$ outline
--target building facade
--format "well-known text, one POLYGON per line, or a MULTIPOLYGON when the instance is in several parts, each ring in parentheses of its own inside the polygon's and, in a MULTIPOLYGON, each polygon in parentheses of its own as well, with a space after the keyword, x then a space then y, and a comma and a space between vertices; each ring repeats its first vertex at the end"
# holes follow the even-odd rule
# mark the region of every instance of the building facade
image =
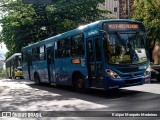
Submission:
MULTIPOLYGON (((99 8, 102 9, 111 11, 112 13, 111 17, 115 18, 124 19, 130 19, 130 18, 133 13, 135 8, 134 7, 134 2, 135 0, 109 0, 105 0, 105 2, 101 4, 99 4, 99 8)), ((159 5, 160 5, 160 0, 156 0, 159 5)), ((138 1, 140 0, 136 0, 137 1, 138 1)))
POLYGON ((160 0, 157 0, 158 5, 160 5, 160 0))
POLYGON ((112 12, 113 13, 109 16, 107 17, 114 18, 119 18, 119 1, 117 0, 105 0, 105 2, 101 4, 99 4, 99 8, 103 10, 108 10, 112 12))
POLYGON ((110 17, 123 19, 127 19, 130 18, 130 17, 133 12, 134 8, 133 6, 134 0, 105 0, 105 2, 101 4, 99 4, 99 8, 102 9, 111 11, 112 13, 110 17))
MULTIPOLYGON (((160 65, 160 40, 158 43, 157 41, 152 52, 152 55, 153 63, 156 64, 160 65)), ((157 0, 158 5, 160 6, 160 0, 157 0)))
POLYGON ((155 64, 160 65, 160 42, 156 42, 156 43, 152 52, 152 57, 154 65, 155 64))
POLYGON ((119 0, 119 18, 122 19, 130 19, 131 16, 134 10, 134 9, 133 5, 135 0, 119 0))

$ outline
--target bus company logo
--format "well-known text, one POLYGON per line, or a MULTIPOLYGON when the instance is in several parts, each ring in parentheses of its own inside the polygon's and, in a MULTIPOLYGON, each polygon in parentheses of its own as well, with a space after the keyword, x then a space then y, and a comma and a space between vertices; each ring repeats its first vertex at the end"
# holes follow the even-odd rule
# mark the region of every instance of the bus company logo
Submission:
POLYGON ((99 31, 96 30, 88 32, 88 36, 94 35, 98 33, 98 32, 99 31))

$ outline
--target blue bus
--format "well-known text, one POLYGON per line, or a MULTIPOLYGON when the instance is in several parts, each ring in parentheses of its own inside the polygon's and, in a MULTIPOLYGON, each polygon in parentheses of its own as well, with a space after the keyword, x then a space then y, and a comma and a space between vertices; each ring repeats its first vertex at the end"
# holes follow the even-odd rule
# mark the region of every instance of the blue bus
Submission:
POLYGON ((23 74, 26 79, 33 80, 38 84, 43 83, 47 83, 63 85, 71 86, 75 87, 77 91, 82 91, 88 88, 109 89, 125 87, 137 85, 141 85, 150 81, 150 63, 148 57, 148 53, 146 49, 146 38, 145 27, 141 22, 129 20, 101 20, 82 26, 81 26, 76 29, 63 33, 41 41, 27 46, 22 48, 22 64, 23 74))

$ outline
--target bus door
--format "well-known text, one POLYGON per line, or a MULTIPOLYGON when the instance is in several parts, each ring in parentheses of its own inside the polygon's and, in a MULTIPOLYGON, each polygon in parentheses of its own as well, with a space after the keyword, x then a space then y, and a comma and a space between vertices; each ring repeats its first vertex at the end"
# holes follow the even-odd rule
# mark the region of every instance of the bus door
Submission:
POLYGON ((31 56, 28 52, 27 55, 27 65, 28 63, 27 67, 28 65, 28 70, 29 80, 31 80, 31 75, 32 65, 32 61, 31 56))
POLYGON ((88 63, 88 73, 89 83, 90 87, 103 88, 103 71, 102 56, 102 41, 100 37, 93 37, 95 38, 91 38, 86 41, 88 41, 87 44, 87 57, 88 61, 87 59, 88 63))
POLYGON ((47 49, 47 60, 48 74, 48 79, 50 83, 53 82, 51 83, 56 82, 55 76, 55 72, 54 59, 54 47, 51 47, 47 49))
POLYGON ((23 59, 22 64, 23 68, 24 72, 23 70, 23 75, 24 75, 26 79, 32 80, 31 74, 32 68, 32 58, 29 52, 25 51, 27 52, 23 52, 22 56, 23 54, 23 59))

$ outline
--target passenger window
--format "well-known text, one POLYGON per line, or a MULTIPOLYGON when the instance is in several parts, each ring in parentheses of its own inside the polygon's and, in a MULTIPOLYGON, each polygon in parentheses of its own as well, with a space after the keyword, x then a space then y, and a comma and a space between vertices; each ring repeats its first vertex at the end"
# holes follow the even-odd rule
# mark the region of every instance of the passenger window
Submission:
POLYGON ((40 59, 39 55, 40 51, 39 47, 35 48, 32 49, 33 59, 31 60, 35 61, 39 61, 40 59))
POLYGON ((101 61, 102 56, 101 55, 101 40, 98 38, 96 38, 95 41, 96 41, 95 45, 96 49, 96 59, 97 61, 101 61))
POLYGON ((64 39, 63 39, 57 42, 57 57, 59 58, 70 57, 70 38, 66 38, 64 39))
POLYGON ((45 50, 46 52, 45 47, 44 45, 40 47, 40 55, 39 53, 40 60, 45 60, 46 59, 46 55, 45 50))
POLYGON ((78 34, 80 35, 73 36, 71 40, 71 44, 72 48, 71 46, 71 52, 72 56, 79 56, 84 55, 84 39, 83 34, 78 34))

